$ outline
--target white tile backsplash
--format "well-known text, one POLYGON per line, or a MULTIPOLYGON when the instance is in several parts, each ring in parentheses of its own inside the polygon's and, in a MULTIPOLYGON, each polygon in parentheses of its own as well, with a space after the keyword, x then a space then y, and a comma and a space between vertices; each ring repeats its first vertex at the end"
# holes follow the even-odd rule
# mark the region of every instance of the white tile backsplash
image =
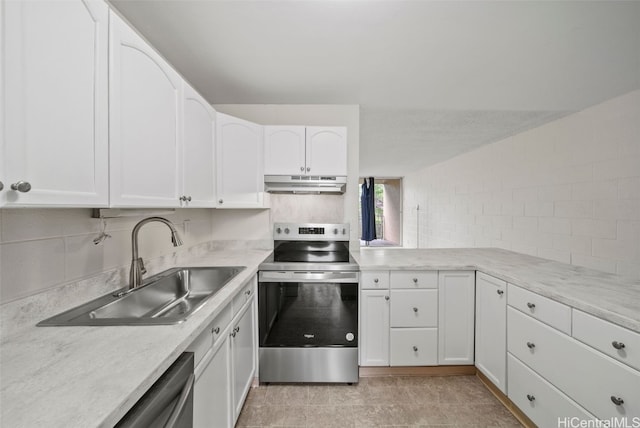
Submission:
MULTIPOLYGON (((91 209, 1 209, 0 217, 0 304, 34 294, 55 286, 85 278, 120 267, 127 267, 131 259, 131 232, 135 224, 146 216, 114 218, 106 220, 106 230, 111 237, 96 245, 92 242, 102 229, 102 220, 91 218, 91 209)), ((181 235, 185 248, 212 240, 212 209, 183 209, 164 216, 174 223, 181 235), (185 233, 185 222, 188 226, 185 233)), ((175 251, 171 243, 169 229, 161 224, 149 223, 140 230, 140 254, 145 261, 171 254, 175 251)))
POLYGON ((640 91, 635 91, 577 113, 408 175, 404 181, 404 246, 411 247, 433 248, 438 247, 485 246, 488 240, 493 246, 628 276, 640 279, 640 91))

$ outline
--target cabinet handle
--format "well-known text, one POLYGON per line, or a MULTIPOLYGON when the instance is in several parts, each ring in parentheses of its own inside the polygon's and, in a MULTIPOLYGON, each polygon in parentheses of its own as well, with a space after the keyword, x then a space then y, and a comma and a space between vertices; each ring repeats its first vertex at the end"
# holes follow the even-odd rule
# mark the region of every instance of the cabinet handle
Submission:
POLYGON ((311 168, 309 166, 308 168, 307 166, 306 171, 309 172, 311 168))
POLYGON ((414 314, 415 313, 419 312, 418 311, 418 308, 417 307, 413 307, 414 314))
POLYGON ((0 191, 3 190, 4 186, 5 185, 1 182, 3 181, 0 181, 0 191))
POLYGON ((238 325, 234 330, 235 332, 239 332, 240 331, 240 327, 238 325))
POLYGON ((528 396, 526 396, 529 401, 532 402, 535 400, 535 396, 528 394, 526 395, 528 396))
POLYGON ((379 281, 378 277, 377 279, 376 277, 374 280, 374 284, 375 282, 377 284, 379 281))
POLYGON ((610 396, 611 400, 616 406, 620 406, 620 405, 624 404, 624 400, 620 397, 610 396))
POLYGON ((192 199, 192 197, 191 196, 187 196, 186 199, 189 203, 192 199))
POLYGON ((532 310, 534 309, 536 305, 534 303, 528 302, 527 305, 528 308, 532 310))
POLYGON ((622 342, 613 341, 612 344, 612 345, 615 349, 620 350, 625 348, 625 344, 622 342))
POLYGON ((415 284, 417 284, 418 280, 417 278, 413 278, 414 285, 415 284))
POLYGON ((535 344, 532 342, 527 342, 527 344, 526 344, 529 349, 533 349, 535 348, 535 344))
POLYGON ((229 335, 234 338, 236 337, 236 332, 234 331, 229 335))
POLYGON ((416 352, 418 351, 418 347, 417 346, 413 346, 413 351, 416 352))
POLYGON ((304 168, 305 169, 302 165, 300 168, 301 173, 302 172, 304 172, 304 168))
POLYGON ((22 181, 18 181, 18 182, 11 184, 11 189, 22 193, 26 193, 30 191, 31 189, 31 184, 28 182, 22 181))
POLYGON ((219 334, 220 331, 220 327, 216 327, 212 329, 212 333, 217 334, 219 334))
POLYGON ((503 290, 497 290, 497 294, 501 296, 505 293, 504 292, 503 290))
POLYGON ((179 199, 180 201, 185 202, 187 198, 185 197, 187 196, 182 195, 184 196, 180 196, 179 199))
POLYGON ((223 204, 223 199, 219 199, 218 203, 219 201, 219 204, 223 204))
POLYGON ((246 290, 245 293, 247 296, 251 295, 251 290, 249 289, 250 290, 246 290))
POLYGON ((385 300, 389 301, 388 300, 391 298, 389 296, 385 296, 385 300))

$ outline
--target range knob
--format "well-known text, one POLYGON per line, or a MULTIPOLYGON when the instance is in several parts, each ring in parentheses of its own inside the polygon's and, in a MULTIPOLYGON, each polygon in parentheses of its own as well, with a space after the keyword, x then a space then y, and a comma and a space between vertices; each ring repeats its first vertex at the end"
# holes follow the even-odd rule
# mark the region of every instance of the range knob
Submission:
POLYGON ((338 234, 338 229, 336 228, 333 230, 334 234, 338 234))
POLYGON ((285 228, 284 230, 285 234, 289 234, 290 232, 289 228, 285 228))
POLYGON ((277 235, 278 234, 281 234, 282 232, 282 230, 279 226, 276 230, 277 235))

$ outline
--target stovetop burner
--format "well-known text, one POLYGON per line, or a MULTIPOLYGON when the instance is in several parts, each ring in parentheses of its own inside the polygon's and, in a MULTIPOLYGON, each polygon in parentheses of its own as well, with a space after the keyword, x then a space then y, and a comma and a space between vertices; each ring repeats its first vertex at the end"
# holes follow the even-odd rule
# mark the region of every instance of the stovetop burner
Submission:
POLYGON ((349 224, 317 224, 275 223, 274 228, 274 253, 260 266, 260 270, 312 270, 317 271, 358 270, 358 266, 349 255, 349 243, 350 229, 349 224))

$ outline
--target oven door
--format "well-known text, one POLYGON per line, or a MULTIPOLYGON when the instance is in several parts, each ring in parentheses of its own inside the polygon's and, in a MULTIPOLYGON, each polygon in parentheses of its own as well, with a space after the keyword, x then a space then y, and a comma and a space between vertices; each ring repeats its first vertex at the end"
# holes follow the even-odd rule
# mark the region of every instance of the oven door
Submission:
POLYGON ((265 348, 304 347, 358 348, 358 272, 308 272, 286 271, 260 271, 259 276, 258 300, 259 334, 259 346, 265 348))

